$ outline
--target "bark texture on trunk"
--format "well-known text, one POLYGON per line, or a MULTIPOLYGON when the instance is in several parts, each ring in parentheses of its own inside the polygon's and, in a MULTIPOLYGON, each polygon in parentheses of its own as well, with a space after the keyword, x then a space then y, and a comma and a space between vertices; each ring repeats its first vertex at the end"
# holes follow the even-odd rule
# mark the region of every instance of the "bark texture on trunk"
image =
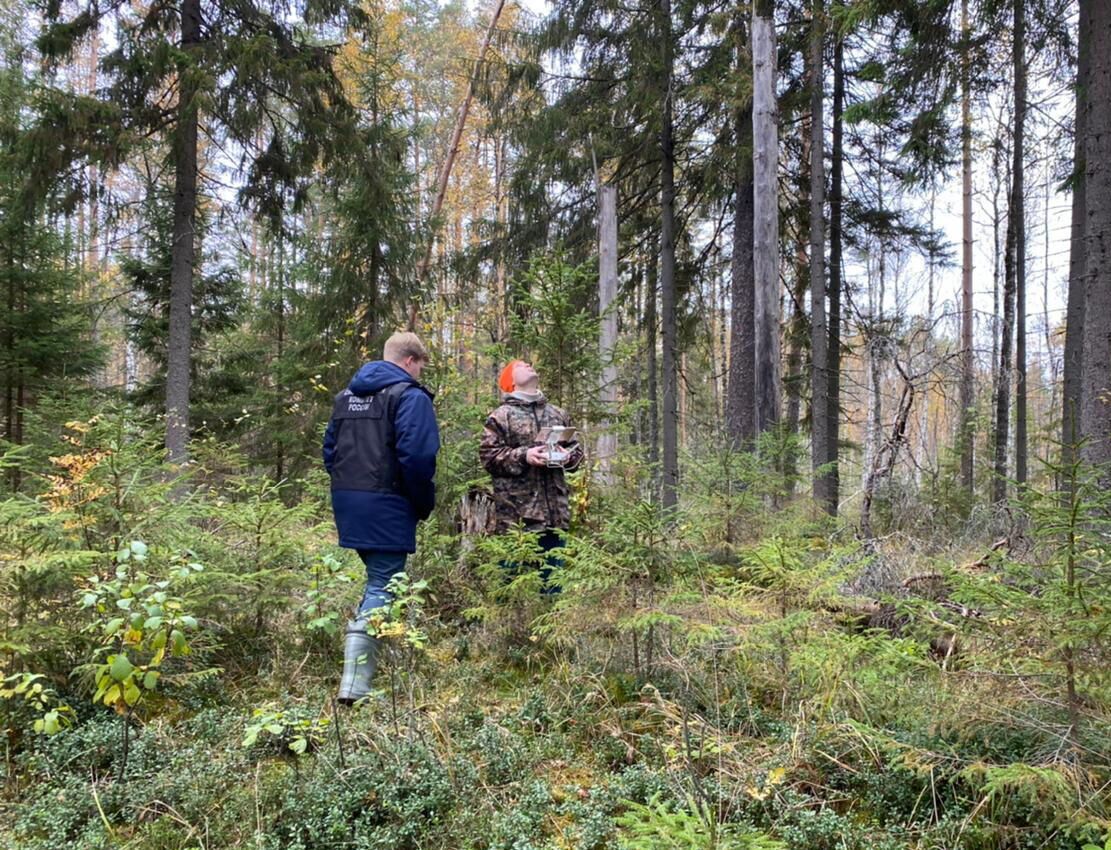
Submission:
POLYGON ((602 377, 599 398, 605 411, 606 420, 602 424, 602 430, 597 443, 597 458, 600 481, 605 484, 612 483, 612 463, 617 449, 617 436, 612 427, 616 412, 618 371, 614 359, 618 328, 616 305, 618 274, 617 251, 617 186, 604 185, 599 188, 599 314, 601 321, 600 346, 600 358, 602 365, 602 377))
POLYGON ((1111 464, 1111 0, 1094 0, 1089 5, 1090 62, 1084 124, 1085 134, 1085 241, 1087 277, 1083 318, 1085 324, 1081 398, 1081 432, 1084 439, 1083 458, 1091 464, 1111 464))
POLYGON ((825 236, 824 215, 825 182, 824 169, 824 99, 823 48, 824 42, 823 5, 821 0, 813 0, 809 55, 811 92, 810 105, 812 128, 810 172, 810 214, 809 218, 811 319, 810 323, 811 363, 811 447, 814 500, 828 512, 830 497, 828 476, 822 472, 828 458, 828 330, 826 322, 825 236))
POLYGON ((1027 427, 1026 299, 1026 246, 1024 194, 1025 190, 1024 170, 1026 97, 1025 40, 1025 0, 1014 0, 1014 13, 1013 65, 1015 80, 1015 126, 1014 133, 1012 206, 1015 234, 1016 341, 1015 432, 1015 477, 1020 490, 1024 488, 1027 481, 1028 442, 1027 427))
MULTIPOLYGON (((193 284, 195 256, 195 228, 198 144, 197 88, 192 75, 186 74, 179 78, 177 116, 173 145, 175 168, 171 260, 171 269, 166 384, 166 446, 169 462, 179 464, 188 460, 193 284)), ((194 53, 201 40, 201 0, 184 0, 181 9, 181 47, 186 54, 194 53)))
POLYGON ((662 122, 660 135, 661 167, 661 219, 660 274, 662 332, 663 408, 663 431, 662 504, 665 509, 675 507, 678 497, 678 367, 675 262, 675 192, 674 179, 675 159, 673 137, 673 50, 670 0, 659 0, 663 67, 661 94, 663 99, 662 122))
POLYGON ((1013 207, 1013 198, 1009 198, 1009 209, 1004 252, 1004 266, 1003 315, 1001 324, 995 413, 994 474, 992 497, 994 503, 1004 502, 1007 497, 1007 487, 1011 386, 1013 364, 1012 359, 1014 332, 1015 292, 1015 239, 1013 207))
POLYGON ((961 367, 959 435, 961 483, 966 492, 971 493, 973 488, 974 450, 973 424, 974 420, 973 283, 972 191, 971 108, 971 83, 969 47, 970 34, 968 0, 962 0, 961 11, 962 40, 961 75, 962 199, 962 258, 961 367))
MULTIPOLYGON (((1079 0, 1078 59, 1075 101, 1075 133, 1070 253, 1066 317, 1066 336, 1063 361, 1062 464, 1067 468, 1076 462, 1080 434, 1081 396, 1081 372, 1083 348, 1085 283, 1086 279, 1085 222, 1086 203, 1085 196, 1085 109, 1090 59, 1090 0, 1079 0)), ((1064 480, 1067 486, 1071 478, 1066 469, 1064 480)))
POLYGON ((777 165, 778 161, 778 137, 776 103, 776 58, 773 4, 768 0, 759 0, 755 5, 752 27, 753 63, 754 212, 755 342, 756 384, 756 429, 759 434, 774 427, 779 418, 780 372, 777 165))
POLYGON ((841 273, 843 234, 842 219, 843 157, 843 116, 845 97, 843 43, 840 35, 835 35, 834 59, 830 207, 830 243, 828 295, 829 309, 828 329, 829 341, 828 351, 827 446, 826 462, 830 465, 828 510, 833 516, 838 513, 840 488, 839 461, 840 437, 841 335, 841 300, 842 280, 841 273))
POLYGON ((735 121, 736 147, 733 249, 731 264, 731 322, 729 368, 726 407, 726 417, 728 434, 734 446, 746 450, 752 447, 755 437, 754 277, 753 262, 753 186, 751 152, 752 130, 752 111, 750 106, 737 112, 735 121))

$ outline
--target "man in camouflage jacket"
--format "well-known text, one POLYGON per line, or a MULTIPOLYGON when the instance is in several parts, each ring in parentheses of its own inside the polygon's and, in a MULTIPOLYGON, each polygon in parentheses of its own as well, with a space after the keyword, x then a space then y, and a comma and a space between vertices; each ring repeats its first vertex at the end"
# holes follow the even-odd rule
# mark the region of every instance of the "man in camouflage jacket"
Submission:
POLYGON ((549 466, 545 448, 537 439, 541 429, 554 426, 569 426, 571 422, 566 412, 547 401, 539 388, 539 377, 531 365, 522 361, 512 361, 503 371, 499 383, 504 393, 503 403, 487 417, 480 447, 481 463, 492 476, 496 532, 501 533, 520 522, 526 530, 540 533, 542 549, 548 550, 560 544, 556 530, 568 530, 570 522, 569 492, 563 471, 578 468, 585 455, 577 439, 563 446, 568 456, 561 466, 549 466))

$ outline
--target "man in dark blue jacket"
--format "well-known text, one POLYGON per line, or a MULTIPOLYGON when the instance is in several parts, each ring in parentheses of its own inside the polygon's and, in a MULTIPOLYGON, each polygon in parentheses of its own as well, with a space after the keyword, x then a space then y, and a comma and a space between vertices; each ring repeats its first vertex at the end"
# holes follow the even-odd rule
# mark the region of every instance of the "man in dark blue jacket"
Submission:
POLYGON ((383 360, 370 362, 359 369, 346 390, 337 395, 324 439, 323 460, 330 477, 333 511, 341 547, 356 549, 366 567, 367 583, 354 620, 348 623, 345 637, 344 668, 338 699, 348 705, 367 695, 376 667, 377 639, 367 632, 370 611, 389 604, 391 597, 385 589, 391 578, 404 569, 408 554, 416 550, 416 523, 432 514, 435 498, 434 475, 439 436, 431 393, 419 383, 420 373, 429 360, 427 350, 414 333, 398 333, 391 336, 384 346, 383 360))

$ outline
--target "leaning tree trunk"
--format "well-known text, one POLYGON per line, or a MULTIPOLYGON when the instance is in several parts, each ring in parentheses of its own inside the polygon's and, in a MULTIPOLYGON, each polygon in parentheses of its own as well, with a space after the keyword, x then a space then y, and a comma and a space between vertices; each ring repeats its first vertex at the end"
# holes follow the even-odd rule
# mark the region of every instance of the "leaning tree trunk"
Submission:
POLYGON ((754 212, 755 344, 756 381, 756 433, 762 433, 774 427, 779 419, 780 368, 779 337, 778 203, 777 182, 778 146, 776 107, 776 55, 772 0, 756 0, 752 25, 753 63, 754 212))
MULTIPOLYGON (((188 448, 191 360, 192 304, 195 251, 195 224, 198 146, 197 85, 193 73, 179 75, 177 119, 173 142, 175 169, 168 340, 167 346, 166 397, 166 430, 165 441, 169 462, 179 464, 188 461, 188 448)), ((184 0, 181 11, 181 46, 186 55, 195 53, 201 37, 201 0, 184 0)))
POLYGON ((891 477, 900 450, 907 440, 907 423, 914 403, 915 389, 913 381, 895 357, 894 366, 903 383, 902 393, 896 409, 896 413, 890 436, 883 443, 879 444, 866 473, 862 495, 861 522, 861 537, 866 540, 872 540, 875 536, 872 521, 872 511, 875 494, 880 484, 891 477))
POLYGON ((812 127, 810 177, 810 205, 809 228, 810 237, 811 351, 811 415, 813 491, 813 499, 829 513, 830 491, 828 476, 824 472, 828 451, 828 331, 826 323, 824 199, 825 193, 824 160, 823 76, 824 14, 822 0, 813 0, 809 55, 811 92, 810 105, 812 127))
POLYGON ((1062 462, 1064 473, 1061 484, 1070 488, 1072 477, 1067 470, 1077 461, 1082 403, 1081 390, 1081 370, 1083 349, 1085 284, 1086 278, 1085 223, 1086 202, 1085 197, 1086 94, 1090 60, 1090 0, 1079 0, 1078 55, 1075 110, 1075 132, 1069 273, 1066 318, 1066 335, 1063 362, 1062 462))
MULTIPOLYGON (((753 225, 752 106, 750 101, 746 106, 736 110, 734 117, 735 148, 733 249, 731 263, 731 318, 729 372, 726 405, 727 432, 734 446, 743 449, 751 449, 755 438, 754 278, 753 259, 753 225)), ((736 57, 739 70, 745 58, 745 24, 738 11, 736 57)))
POLYGON ((1085 146, 1084 150, 1087 272, 1085 303, 1083 315, 1085 324, 1081 398, 1081 435, 1084 440, 1083 459, 1092 464, 1111 464, 1111 0, 1093 0, 1090 5, 1090 63, 1084 122, 1085 146))
MULTIPOLYGON (((417 286, 422 285, 431 261, 438 221, 455 161, 457 157, 472 102, 482 75, 486 56, 489 49, 499 20, 505 5, 505 0, 495 0, 492 16, 479 51, 473 74, 469 80, 466 92, 458 113, 444 161, 437 178, 437 186, 428 220, 430 224, 425 250, 417 267, 417 286)), ((416 299, 410 304, 409 327, 415 329, 418 310, 416 299)))
POLYGON ((675 259, 675 197, 674 174, 675 163, 672 120, 673 108, 673 54, 670 0, 660 0, 663 71, 661 83, 662 119, 660 138, 661 165, 661 223, 660 270, 662 335, 663 407, 663 429, 662 506, 666 509, 675 507, 678 497, 678 370, 675 259))
POLYGON ((1014 132, 1012 209, 1015 233, 1016 347, 1015 477, 1020 491, 1024 489, 1027 481, 1028 440, 1027 431, 1026 294, 1026 266, 1025 259, 1026 245, 1024 196, 1025 188, 1024 177, 1026 93, 1026 76, 1024 52, 1025 40, 1025 0, 1014 0, 1014 27, 1013 54, 1015 110, 1015 128, 1014 132))

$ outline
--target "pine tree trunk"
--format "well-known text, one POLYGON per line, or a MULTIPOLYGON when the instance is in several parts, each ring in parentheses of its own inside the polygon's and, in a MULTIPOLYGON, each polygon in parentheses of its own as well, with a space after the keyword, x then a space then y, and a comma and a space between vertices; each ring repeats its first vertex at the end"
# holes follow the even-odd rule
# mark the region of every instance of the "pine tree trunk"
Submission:
POLYGON ((1026 95, 1025 44, 1025 0, 1014 0, 1014 28, 1013 61, 1015 80, 1015 126, 1013 156, 1013 171, 1012 210, 1015 234, 1016 345, 1015 477, 1020 491, 1026 487, 1028 448, 1026 333, 1026 245, 1024 196, 1025 188, 1024 172, 1026 95))
POLYGON ((673 107, 673 50, 670 0, 659 0, 663 70, 661 83, 662 119, 660 136, 661 166, 661 218, 660 273, 662 335, 663 407, 663 432, 662 505, 666 510, 677 505, 678 489, 678 368, 675 262, 675 194, 674 177, 675 159, 672 133, 673 107))
POLYGON ((836 34, 834 48, 832 138, 830 202, 830 252, 828 298, 829 302, 828 388, 827 456, 829 491, 828 510, 834 516, 838 511, 840 490, 839 459, 840 440, 841 332, 841 300, 842 280, 841 275, 843 232, 842 223, 843 149, 843 118, 845 95, 843 44, 841 36, 836 34))
POLYGON ((828 476, 819 471, 824 467, 828 453, 828 330, 826 322, 825 238, 824 215, 825 182, 824 171, 824 88, 823 59, 824 29, 822 0, 813 0, 809 53, 810 73, 810 105, 812 128, 810 178, 810 215, 809 219, 811 319, 810 324, 811 364, 811 451, 814 500, 828 512, 830 497, 828 476))
POLYGON ((960 454, 961 486, 970 495, 973 489, 974 450, 974 414, 973 289, 972 218, 971 83, 969 47, 970 34, 968 0, 962 0, 961 11, 962 41, 961 91, 962 183, 962 285, 960 414, 958 440, 960 454))
MULTIPOLYGON (((192 305, 195 252, 195 227, 198 145, 198 117, 194 77, 188 73, 179 77, 177 115, 173 144, 175 167, 171 269, 166 385, 166 447, 170 463, 181 464, 188 460, 189 405, 190 401, 192 305)), ((186 55, 195 53, 201 37, 201 0, 184 0, 181 9, 181 46, 186 55)))
POLYGON ((1092 0, 1090 7, 1090 62, 1085 111, 1085 235, 1087 280, 1083 315, 1085 323, 1081 397, 1081 433, 1084 440, 1083 457, 1089 464, 1111 464, 1111 0, 1092 0))
POLYGON ((1062 466, 1066 467, 1063 479, 1066 487, 1071 486, 1072 477, 1067 468, 1076 462, 1080 430, 1080 413, 1082 408, 1081 379, 1084 327, 1084 309, 1086 270, 1085 216, 1086 208, 1085 191, 1086 97, 1090 60, 1090 0, 1079 0, 1078 53, 1075 111, 1075 133, 1070 253, 1066 319, 1066 336, 1063 361, 1062 466))
POLYGON ((756 0, 752 25, 753 67, 754 208, 755 345, 756 433, 762 433, 774 427, 779 420, 780 367, 779 338, 778 201, 777 183, 778 139, 776 108, 776 56, 772 0, 756 0))

